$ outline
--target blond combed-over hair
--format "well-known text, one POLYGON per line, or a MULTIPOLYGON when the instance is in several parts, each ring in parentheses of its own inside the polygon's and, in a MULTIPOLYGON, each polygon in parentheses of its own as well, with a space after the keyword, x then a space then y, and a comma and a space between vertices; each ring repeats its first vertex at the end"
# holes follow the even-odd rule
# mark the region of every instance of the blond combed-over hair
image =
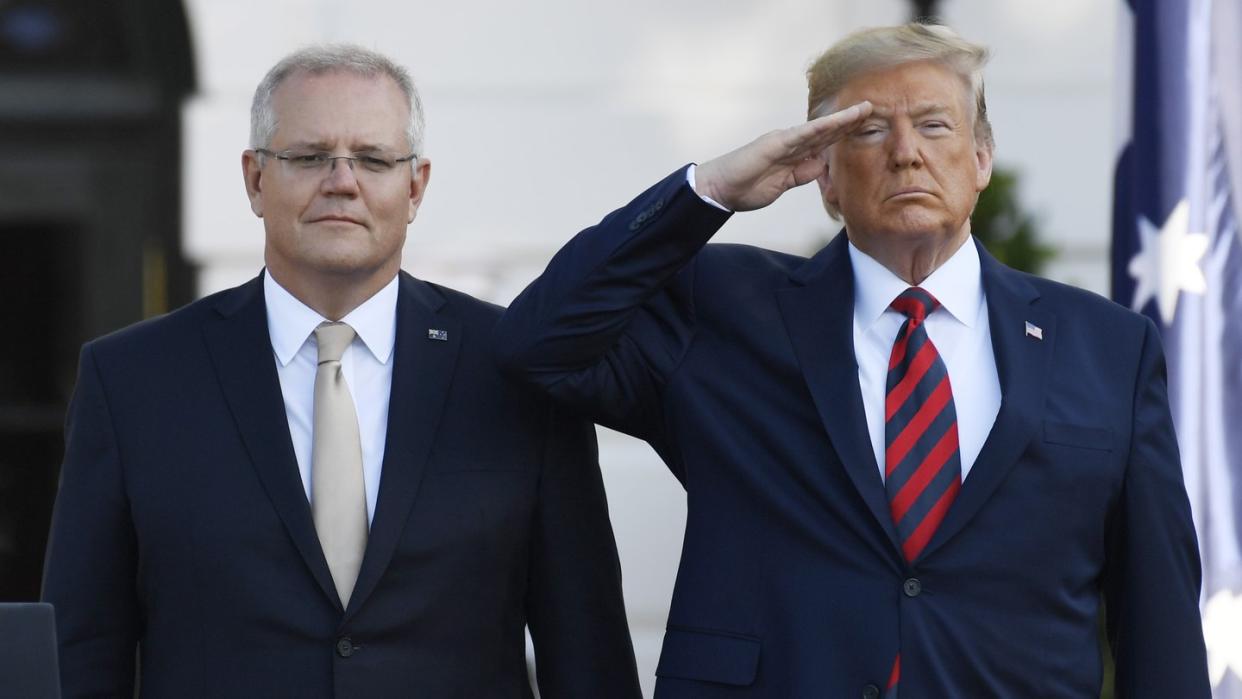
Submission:
POLYGON ((905 25, 864 29, 851 34, 835 44, 815 60, 807 70, 808 93, 808 119, 824 116, 842 105, 835 105, 835 98, 845 84, 861 74, 913 62, 932 61, 941 63, 959 75, 972 92, 975 104, 974 131, 976 139, 990 150, 994 147, 992 130, 987 114, 982 70, 989 57, 988 48, 963 39, 947 26, 912 22, 905 25))

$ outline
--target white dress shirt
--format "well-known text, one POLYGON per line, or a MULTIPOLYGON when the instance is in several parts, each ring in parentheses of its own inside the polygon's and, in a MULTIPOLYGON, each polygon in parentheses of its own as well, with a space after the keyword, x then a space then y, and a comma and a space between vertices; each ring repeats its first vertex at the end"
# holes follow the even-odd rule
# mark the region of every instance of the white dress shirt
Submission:
MULTIPOLYGON (((355 330, 356 336, 341 358, 342 371, 354 402, 359 425, 367 506, 368 522, 373 519, 380 482, 385 443, 393 364, 391 360, 395 341, 398 280, 395 276, 391 282, 341 320, 355 330)), ((314 388, 318 351, 314 329, 327 320, 290 294, 264 271, 264 288, 269 333, 281 387, 289 430, 302 481, 309 501, 311 495, 311 479, 314 388)))
MULTIPOLYGON (((1001 401, 1001 392, 992 345, 986 299, 982 285, 979 255, 973 240, 969 238, 954 255, 918 286, 933 295, 941 304, 925 321, 926 332, 946 365, 957 417, 962 478, 966 478, 994 423, 1001 401)), ((884 446, 885 434, 884 412, 888 365, 894 341, 906 316, 887 307, 909 284, 851 244, 848 248, 854 276, 854 303, 853 334, 859 381, 869 434, 882 480, 885 472, 884 446)))

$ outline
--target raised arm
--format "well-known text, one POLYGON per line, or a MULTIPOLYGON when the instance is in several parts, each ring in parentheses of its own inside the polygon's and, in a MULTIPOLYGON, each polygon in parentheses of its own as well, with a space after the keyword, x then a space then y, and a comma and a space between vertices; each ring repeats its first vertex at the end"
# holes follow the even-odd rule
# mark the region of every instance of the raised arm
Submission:
POLYGON ((730 214, 704 200, 704 196, 731 211, 757 209, 772 203, 787 190, 814 180, 826 166, 826 148, 856 127, 870 113, 871 105, 865 102, 815 120, 765 134, 746 145, 697 167, 693 190, 683 167, 572 239, 553 259, 544 273, 516 299, 497 327, 495 344, 498 360, 505 370, 604 424, 660 445, 663 426, 661 404, 662 389, 691 342, 695 330, 694 257, 730 214))

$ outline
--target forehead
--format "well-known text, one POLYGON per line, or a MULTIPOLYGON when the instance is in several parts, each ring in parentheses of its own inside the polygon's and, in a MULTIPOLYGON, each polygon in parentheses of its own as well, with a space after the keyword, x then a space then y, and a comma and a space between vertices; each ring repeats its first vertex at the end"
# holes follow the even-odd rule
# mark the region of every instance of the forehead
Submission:
POLYGON ((277 126, 272 142, 281 147, 297 144, 318 144, 333 146, 381 145, 399 149, 405 147, 405 136, 410 117, 408 101, 396 82, 386 75, 365 76, 345 71, 334 71, 318 74, 305 72, 295 73, 282 82, 274 93, 272 104, 277 126))
POLYGON ((904 111, 931 106, 942 106, 948 109, 963 109, 970 101, 970 87, 967 81, 950 67, 938 61, 917 61, 860 73, 845 83, 837 94, 835 103, 843 107, 864 100, 870 100, 880 114, 896 110, 904 111))

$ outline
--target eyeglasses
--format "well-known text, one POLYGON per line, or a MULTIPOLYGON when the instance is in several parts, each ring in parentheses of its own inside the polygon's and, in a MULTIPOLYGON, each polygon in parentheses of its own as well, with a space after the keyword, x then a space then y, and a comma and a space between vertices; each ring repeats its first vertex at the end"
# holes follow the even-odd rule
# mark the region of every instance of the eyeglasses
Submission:
POLYGON ((418 156, 414 153, 403 156, 379 152, 356 153, 348 156, 334 156, 327 152, 307 150, 288 150, 280 152, 274 152, 267 149, 259 148, 254 152, 280 161, 286 172, 295 176, 308 176, 324 175, 331 172, 336 160, 345 160, 355 175, 368 174, 382 176, 395 171, 400 164, 415 160, 418 156))

